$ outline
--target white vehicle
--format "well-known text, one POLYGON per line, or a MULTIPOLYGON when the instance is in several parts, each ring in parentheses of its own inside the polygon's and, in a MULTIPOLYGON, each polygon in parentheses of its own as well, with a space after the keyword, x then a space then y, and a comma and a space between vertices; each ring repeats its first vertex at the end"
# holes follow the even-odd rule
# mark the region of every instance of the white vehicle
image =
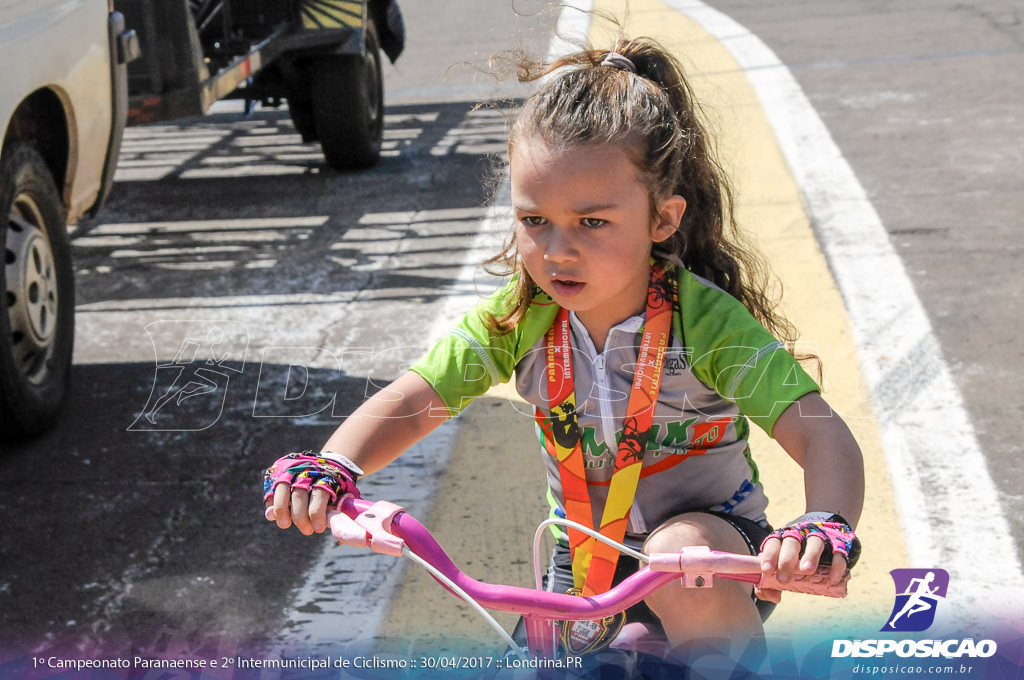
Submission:
POLYGON ((122 16, 113 10, 113 0, 0 0, 0 132, 0 216, 0 241, 4 246, 5 305, 0 310, 0 441, 37 434, 52 423, 62 402, 71 364, 74 329, 74 284, 67 226, 100 209, 111 187, 127 110, 127 63, 138 50, 133 33, 125 30, 122 16))

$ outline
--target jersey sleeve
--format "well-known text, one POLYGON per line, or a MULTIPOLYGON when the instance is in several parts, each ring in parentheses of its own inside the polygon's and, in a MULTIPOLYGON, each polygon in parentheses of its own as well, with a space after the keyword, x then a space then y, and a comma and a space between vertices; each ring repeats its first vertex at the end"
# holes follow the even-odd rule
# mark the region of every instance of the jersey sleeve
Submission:
POLYGON ((726 293, 697 279, 689 272, 684 272, 680 284, 680 305, 683 328, 682 333, 693 371, 698 378, 724 398, 736 404, 741 414, 750 419, 770 435, 779 416, 798 398, 821 389, 779 340, 774 337, 750 313, 743 304, 726 293))
POLYGON ((498 335, 487 322, 495 315, 500 316, 512 305, 514 283, 510 282, 483 301, 463 317, 461 321, 410 368, 428 382, 442 399, 453 417, 493 386, 509 381, 521 356, 551 324, 558 307, 552 305, 532 305, 523 322, 510 332, 498 335))

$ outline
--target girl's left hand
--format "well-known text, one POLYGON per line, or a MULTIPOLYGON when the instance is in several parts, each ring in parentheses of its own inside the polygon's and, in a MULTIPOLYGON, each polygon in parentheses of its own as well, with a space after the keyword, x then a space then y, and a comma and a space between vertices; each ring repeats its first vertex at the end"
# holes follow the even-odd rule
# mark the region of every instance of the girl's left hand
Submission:
MULTIPOLYGON (((761 547, 762 572, 775 572, 778 580, 783 582, 815 573, 819 567, 830 566, 829 577, 832 583, 839 583, 848 569, 855 565, 860 553, 860 542, 847 522, 841 516, 829 513, 807 513, 767 536, 761 547)), ((781 598, 781 591, 758 589, 757 596, 762 599, 778 603, 781 598)))

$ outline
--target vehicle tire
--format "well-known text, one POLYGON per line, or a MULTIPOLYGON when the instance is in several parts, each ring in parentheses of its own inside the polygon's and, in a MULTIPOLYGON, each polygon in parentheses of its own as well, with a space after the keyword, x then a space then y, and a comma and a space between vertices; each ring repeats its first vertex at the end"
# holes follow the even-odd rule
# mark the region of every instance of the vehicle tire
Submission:
POLYGON ((379 161, 383 129, 383 82, 379 43, 374 23, 370 20, 364 27, 365 55, 320 56, 312 61, 312 102, 317 134, 328 165, 339 170, 369 168, 379 161))
POLYGON ((295 82, 289 83, 287 91, 287 98, 289 114, 296 130, 300 135, 304 143, 318 141, 311 91, 311 84, 308 77, 304 77, 295 82))
POLYGON ((0 164, 0 217, 0 242, 4 243, 5 304, 0 313, 0 440, 18 439, 40 433, 51 425, 62 404, 71 366, 74 330, 74 286, 70 247, 61 200, 48 167, 36 150, 22 144, 15 144, 6 149, 0 164))

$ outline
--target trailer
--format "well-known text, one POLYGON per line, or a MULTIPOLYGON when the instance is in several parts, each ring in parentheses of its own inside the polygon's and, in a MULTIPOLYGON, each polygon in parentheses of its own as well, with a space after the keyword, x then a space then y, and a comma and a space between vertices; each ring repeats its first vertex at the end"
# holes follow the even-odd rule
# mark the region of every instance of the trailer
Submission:
POLYGON ((382 52, 394 63, 404 48, 404 28, 397 0, 114 0, 114 5, 138 36, 142 56, 129 64, 129 126, 204 115, 217 100, 244 99, 250 110, 256 103, 274 107, 287 105, 293 124, 305 142, 319 141, 328 165, 340 170, 372 167, 379 160, 383 130, 383 97, 382 52))

